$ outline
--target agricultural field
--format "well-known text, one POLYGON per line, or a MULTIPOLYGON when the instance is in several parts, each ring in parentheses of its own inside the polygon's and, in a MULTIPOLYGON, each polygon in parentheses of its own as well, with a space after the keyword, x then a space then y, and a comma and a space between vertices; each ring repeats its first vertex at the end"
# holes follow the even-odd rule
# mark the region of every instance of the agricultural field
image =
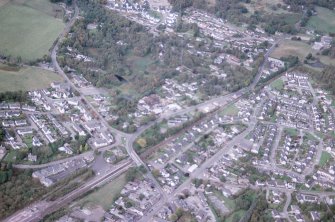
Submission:
POLYGON ((312 16, 309 20, 307 24, 307 27, 311 29, 312 29, 326 33, 333 32, 334 34, 335 30, 335 13, 334 9, 333 11, 326 8, 318 7, 316 8, 317 14, 317 16, 312 16))
POLYGON ((0 4, 0 53, 7 56, 20 57, 25 61, 33 61, 47 55, 49 50, 54 42, 65 26, 65 25, 62 19, 63 15, 63 10, 57 5, 53 4, 46 0, 13 0, 0 4))
POLYGON ((273 57, 279 59, 282 57, 286 57, 291 55, 296 56, 298 56, 300 61, 303 62, 306 56, 310 53, 312 53, 314 57, 319 58, 322 63, 328 65, 335 65, 335 60, 327 56, 317 55, 317 51, 312 48, 312 46, 303 41, 297 41, 287 40, 283 42, 272 52, 271 57, 273 57))
POLYGON ((7 66, 0 63, 0 92, 11 91, 16 91, 20 90, 27 91, 31 90, 40 89, 50 86, 51 82, 57 81, 61 81, 62 79, 60 76, 53 72, 33 67, 26 67, 20 68, 7 66))

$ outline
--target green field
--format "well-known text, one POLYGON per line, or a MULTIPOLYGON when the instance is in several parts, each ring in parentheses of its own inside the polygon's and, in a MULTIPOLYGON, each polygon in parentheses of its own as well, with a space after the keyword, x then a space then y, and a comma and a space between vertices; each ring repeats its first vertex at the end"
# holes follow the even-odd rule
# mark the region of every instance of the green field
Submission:
POLYGON ((226 115, 231 116, 237 115, 239 110, 233 103, 232 105, 230 105, 222 111, 222 115, 226 115))
POLYGON ((105 209, 106 210, 110 209, 110 208, 114 201, 114 199, 121 191, 127 182, 126 181, 126 176, 127 175, 123 174, 122 175, 113 180, 96 191, 88 195, 81 200, 80 199, 79 204, 92 204, 99 205, 105 209))
POLYGON ((226 218, 225 222, 232 222, 237 220, 235 218, 241 219, 247 211, 243 210, 239 210, 233 213, 228 217, 226 218))
POLYGON ((317 51, 312 48, 312 46, 303 41, 297 41, 287 40, 281 43, 280 43, 278 47, 272 52, 271 57, 273 57, 279 59, 282 57, 286 57, 291 55, 296 56, 298 56, 300 61, 302 62, 304 61, 306 56, 310 53, 315 57, 320 59, 321 62, 327 65, 335 65, 335 60, 327 56, 317 55, 317 51))
POLYGON ((278 79, 274 81, 270 84, 271 87, 279 91, 282 91, 284 88, 284 81, 282 79, 278 79))
POLYGON ((0 4, 0 53, 6 55, 17 57, 19 56, 26 61, 32 61, 47 55, 49 50, 54 42, 65 26, 62 20, 58 18, 62 13, 60 8, 56 5, 52 4, 47 0, 12 0, 5 4, 0 4))
POLYGON ((307 24, 307 26, 308 28, 316 30, 327 33, 332 32, 334 33, 335 31, 335 11, 330 10, 326 8, 318 7, 316 9, 317 13, 317 16, 312 16, 309 20, 307 24))
POLYGON ((0 64, 0 92, 11 91, 16 91, 20 90, 25 91, 40 89, 50 86, 51 82, 57 81, 61 81, 62 79, 60 76, 53 72, 33 67, 26 67, 18 69, 11 69, 7 66, 0 64))
POLYGON ((329 152, 323 151, 320 159, 319 164, 321 167, 325 165, 332 157, 331 154, 327 153, 329 152))
POLYGON ((298 130, 293 128, 285 128, 284 132, 286 133, 284 134, 287 134, 293 137, 298 136, 298 130))
POLYGON ((247 15, 251 15, 254 14, 255 11, 259 11, 264 12, 268 14, 283 14, 288 12, 278 7, 275 7, 277 4, 281 4, 283 3, 282 0, 251 0, 249 4, 245 3, 243 5, 247 8, 249 12, 247 15), (276 9, 277 10, 273 10, 274 6, 276 9))

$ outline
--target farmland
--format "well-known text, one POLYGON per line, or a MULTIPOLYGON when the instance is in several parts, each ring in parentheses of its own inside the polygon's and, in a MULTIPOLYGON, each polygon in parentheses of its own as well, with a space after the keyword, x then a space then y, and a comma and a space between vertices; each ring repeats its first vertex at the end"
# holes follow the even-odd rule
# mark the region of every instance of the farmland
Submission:
POLYGON ((280 44, 280 46, 275 49, 271 55, 271 57, 277 58, 279 59, 282 57, 286 57, 291 55, 299 57, 300 61, 304 61, 305 57, 310 53, 312 53, 315 57, 320 59, 321 62, 327 65, 335 65, 335 61, 326 56, 318 55, 316 50, 312 49, 312 46, 302 41, 297 41, 287 40, 280 44))
POLYGON ((55 81, 59 81, 62 79, 56 73, 49 71, 33 67, 15 68, 9 67, 5 65, 0 64, 0 92, 11 91, 15 91, 22 90, 24 91, 37 89, 41 89, 49 86, 51 82, 55 81), (40 81, 35 81, 38 79, 40 81))
POLYGON ((323 32, 327 33, 330 32, 335 32, 335 12, 325 8, 319 7, 317 7, 317 16, 312 16, 309 21, 307 25, 308 28, 317 30, 323 32))
POLYGON ((25 61, 32 61, 41 58, 47 54, 53 43, 63 29, 65 25, 61 19, 63 13, 59 6, 52 4, 48 1, 38 0, 14 0, 0 5, 0 53, 7 56, 20 57, 25 61))

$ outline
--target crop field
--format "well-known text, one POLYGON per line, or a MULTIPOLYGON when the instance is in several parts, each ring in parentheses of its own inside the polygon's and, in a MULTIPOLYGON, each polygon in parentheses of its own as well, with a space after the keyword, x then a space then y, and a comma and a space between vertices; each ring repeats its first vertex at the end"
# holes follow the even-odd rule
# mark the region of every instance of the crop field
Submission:
POLYGON ((332 11, 328 9, 320 7, 317 7, 316 9, 318 14, 316 15, 318 16, 312 16, 309 20, 307 24, 307 27, 313 29, 323 32, 327 33, 332 32, 334 33, 335 31, 335 11, 332 11))
POLYGON ((40 89, 50 86, 51 82, 56 81, 61 81, 62 79, 60 76, 53 72, 33 67, 15 68, 9 67, 0 63, 0 92, 11 91, 16 91, 20 90, 27 91, 31 90, 40 89))
POLYGON ((63 13, 61 8, 59 6, 52 4, 46 0, 13 0, 0 4, 0 53, 7 56, 9 55, 15 57, 19 56, 25 61, 32 61, 47 55, 49 50, 54 42, 65 26, 61 18, 63 13))

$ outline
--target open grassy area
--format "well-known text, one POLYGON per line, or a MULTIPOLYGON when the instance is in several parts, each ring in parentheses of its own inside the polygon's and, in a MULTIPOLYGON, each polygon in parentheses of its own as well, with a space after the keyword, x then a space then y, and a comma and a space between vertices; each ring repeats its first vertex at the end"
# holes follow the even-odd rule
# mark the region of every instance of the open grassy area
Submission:
POLYGON ((46 0, 12 0, 5 4, 2 4, 0 8, 0 54, 9 55, 16 57, 20 56, 24 61, 32 61, 47 55, 49 50, 54 42, 65 26, 62 20, 55 17, 61 17, 62 10, 57 5, 53 4, 46 0))
POLYGON ((288 12, 284 10, 275 6, 278 4, 283 4, 283 1, 281 0, 251 0, 250 3, 247 3, 243 4, 248 10, 249 11, 248 15, 252 15, 255 11, 262 11, 268 14, 279 14, 286 13, 288 12))
POLYGON ((111 206, 114 201, 114 199, 121 191, 127 182, 126 181, 126 176, 127 175, 123 174, 118 177, 102 187, 96 191, 86 196, 81 200, 80 199, 79 204, 94 204, 99 205, 105 209, 106 210, 108 210, 111 206))
POLYGON ((335 11, 330 10, 326 8, 321 7, 317 7, 316 10, 318 14, 316 15, 318 16, 312 16, 309 20, 307 24, 307 26, 308 28, 316 30, 327 33, 332 32, 334 33, 335 31, 335 11))
POLYGON ((331 154, 327 153, 329 152, 323 151, 320 159, 319 164, 321 167, 325 165, 332 157, 331 154))
POLYGON ((312 53, 312 49, 311 46, 304 42, 300 41, 295 41, 287 40, 282 43, 275 49, 271 55, 271 57, 277 58, 286 57, 290 55, 298 56, 300 60, 304 60, 308 53, 312 53))
POLYGON ((238 114, 239 109, 233 104, 231 105, 230 105, 222 111, 223 116, 224 115, 233 116, 238 114))
POLYGON ((16 91, 20 90, 25 91, 40 89, 50 86, 51 82, 56 81, 61 81, 62 79, 60 76, 53 72, 33 67, 26 67, 18 69, 9 69, 7 65, 0 64, 0 92, 11 91, 16 91))
POLYGON ((245 210, 239 210, 235 212, 230 215, 229 217, 225 219, 225 222, 231 222, 235 221, 234 218, 236 218, 241 219, 244 215, 246 212, 245 210))
POLYGON ((271 87, 279 91, 283 90, 284 88, 284 81, 282 79, 278 79, 274 81, 270 84, 271 87))
POLYGON ((291 128, 285 128, 284 132, 289 135, 295 137, 293 136, 298 136, 298 132, 297 129, 291 128))
POLYGON ((298 56, 300 61, 302 62, 304 61, 306 56, 310 53, 315 57, 320 59, 321 62, 327 65, 335 65, 335 60, 327 56, 317 55, 317 51, 312 48, 312 46, 303 41, 299 41, 285 40, 284 42, 280 43, 278 47, 272 52, 271 57, 273 57, 279 59, 282 57, 287 57, 291 55, 296 56, 298 56))

